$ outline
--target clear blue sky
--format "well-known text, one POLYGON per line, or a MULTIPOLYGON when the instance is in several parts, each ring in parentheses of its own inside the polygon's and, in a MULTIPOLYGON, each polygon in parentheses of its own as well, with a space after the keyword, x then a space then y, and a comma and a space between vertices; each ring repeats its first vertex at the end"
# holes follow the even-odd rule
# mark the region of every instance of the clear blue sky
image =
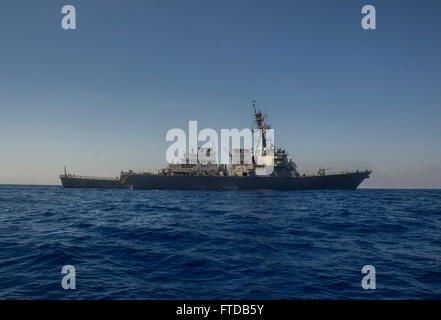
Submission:
POLYGON ((314 170, 319 167, 342 169, 370 168, 375 171, 362 187, 441 188, 441 0, 408 1, 307 0, 301 1, 188 0, 104 1, 77 0, 47 1, 16 0, 1 3, 0 19, 0 183, 59 184, 58 176, 65 164, 71 172, 88 175, 117 176, 122 169, 149 169, 165 166, 166 132, 175 127, 187 129, 189 120, 198 120, 200 128, 242 128, 251 126, 251 100, 256 99, 259 107, 269 114, 269 122, 276 130, 276 145, 285 147, 293 156, 301 171, 314 170), (376 5, 378 30, 368 31, 361 29, 361 9, 364 4, 376 5), (61 7, 67 4, 75 5, 77 12, 77 31, 61 29, 61 7))

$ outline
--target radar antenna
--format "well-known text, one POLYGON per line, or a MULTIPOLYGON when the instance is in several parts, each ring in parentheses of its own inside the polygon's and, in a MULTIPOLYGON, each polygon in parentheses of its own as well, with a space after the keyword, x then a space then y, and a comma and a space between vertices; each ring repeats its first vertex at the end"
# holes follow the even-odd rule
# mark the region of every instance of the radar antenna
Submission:
POLYGON ((254 99, 252 104, 254 116, 255 118, 255 122, 257 126, 257 129, 263 129, 268 127, 264 124, 264 121, 267 116, 267 114, 262 115, 262 112, 258 110, 256 110, 255 105, 256 101, 254 99))
POLYGON ((252 106, 254 114, 255 120, 254 118, 257 127, 256 129, 261 131, 261 141, 260 141, 263 154, 265 154, 266 143, 265 130, 265 129, 269 129, 270 127, 264 123, 265 119, 267 116, 267 114, 262 115, 262 112, 256 109, 255 105, 256 101, 254 99, 252 102, 252 106))

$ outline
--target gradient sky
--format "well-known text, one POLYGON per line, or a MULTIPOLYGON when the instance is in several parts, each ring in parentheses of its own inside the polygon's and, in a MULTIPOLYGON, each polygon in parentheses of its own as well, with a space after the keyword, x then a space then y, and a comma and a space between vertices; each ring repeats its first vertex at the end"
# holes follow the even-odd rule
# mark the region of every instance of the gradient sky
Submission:
POLYGON ((65 164, 70 172, 87 175, 117 176, 121 170, 153 169, 165 165, 166 133, 171 128, 188 129, 188 120, 197 120, 200 128, 244 128, 252 125, 251 100, 256 98, 259 109, 269 114, 268 121, 275 129, 275 144, 286 148, 302 172, 320 167, 333 167, 337 170, 370 168, 375 172, 361 187, 426 188, 441 188, 441 0, 410 1, 305 0, 299 1, 191 0, 101 1, 79 0, 47 1, 2 1, 0 20, 0 184, 60 184, 58 177, 65 164), (375 5, 377 12, 377 30, 367 31, 361 28, 361 7, 366 4, 375 5), (61 8, 67 4, 75 5, 77 12, 77 30, 63 30, 61 8))

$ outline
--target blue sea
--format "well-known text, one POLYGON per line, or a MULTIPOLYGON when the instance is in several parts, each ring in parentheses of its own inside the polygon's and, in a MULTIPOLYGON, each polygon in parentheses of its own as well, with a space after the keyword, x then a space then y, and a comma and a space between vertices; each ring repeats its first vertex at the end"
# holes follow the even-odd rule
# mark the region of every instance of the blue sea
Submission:
POLYGON ((238 191, 191 191, 64 189, 60 186, 23 186, 1 185, 0 190, 0 299, 441 299, 441 190, 396 190, 362 189, 354 191, 265 191, 260 192, 238 191), (64 290, 61 283, 64 276, 61 272, 63 265, 73 265, 76 271, 76 290, 64 290), (372 265, 375 269, 376 290, 365 290, 361 286, 363 265, 372 265))

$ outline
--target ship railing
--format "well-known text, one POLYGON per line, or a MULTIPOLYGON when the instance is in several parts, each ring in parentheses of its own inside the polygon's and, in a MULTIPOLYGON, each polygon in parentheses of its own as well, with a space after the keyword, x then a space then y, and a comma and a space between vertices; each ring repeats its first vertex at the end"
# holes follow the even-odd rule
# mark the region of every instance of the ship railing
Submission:
POLYGON ((339 170, 334 170, 330 171, 326 170, 324 175, 320 175, 316 173, 317 172, 312 173, 309 171, 306 172, 302 174, 299 175, 304 176, 321 176, 338 175, 345 174, 364 173, 371 173, 372 171, 368 169, 363 169, 365 170, 351 170, 349 171, 345 170, 337 171, 339 170))
POLYGON ((85 176, 72 174, 68 174, 66 175, 62 174, 61 176, 60 174, 60 178, 70 178, 88 180, 96 180, 115 181, 119 181, 119 178, 101 177, 89 176, 85 176))

